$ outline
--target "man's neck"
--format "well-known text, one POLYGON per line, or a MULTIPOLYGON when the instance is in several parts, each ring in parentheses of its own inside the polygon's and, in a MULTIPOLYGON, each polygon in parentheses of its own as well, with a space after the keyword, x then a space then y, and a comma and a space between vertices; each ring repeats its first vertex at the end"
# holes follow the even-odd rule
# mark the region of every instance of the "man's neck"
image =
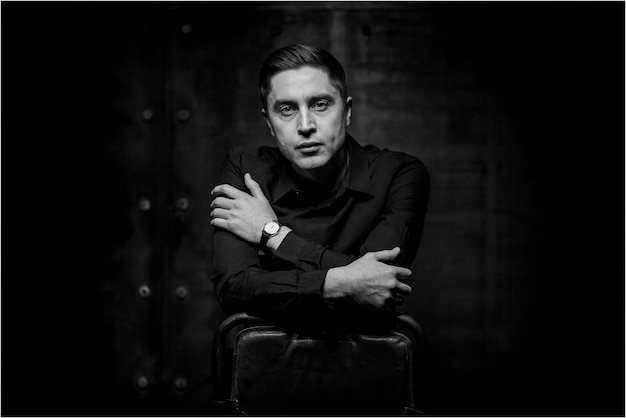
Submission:
POLYGON ((292 166, 297 177, 298 183, 304 190, 313 191, 331 191, 338 180, 344 175, 348 165, 347 144, 342 148, 325 166, 311 170, 303 170, 292 166))

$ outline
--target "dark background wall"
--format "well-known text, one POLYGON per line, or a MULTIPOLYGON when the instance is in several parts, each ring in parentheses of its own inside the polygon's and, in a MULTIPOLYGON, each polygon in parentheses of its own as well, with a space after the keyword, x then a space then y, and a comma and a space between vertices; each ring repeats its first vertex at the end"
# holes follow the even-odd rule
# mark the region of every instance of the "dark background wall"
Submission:
POLYGON ((272 144, 262 120, 256 84, 259 63, 271 50, 295 42, 313 44, 329 50, 344 63, 355 106, 350 131, 360 141, 413 154, 424 161, 432 177, 432 194, 421 248, 414 265, 413 294, 402 307, 423 325, 430 338, 430 372, 427 411, 437 414, 624 414, 624 3, 329 3, 55 4, 2 2, 2 414, 211 414, 211 339, 223 317, 210 284, 212 232, 208 220, 210 193, 226 150, 237 144, 272 144))

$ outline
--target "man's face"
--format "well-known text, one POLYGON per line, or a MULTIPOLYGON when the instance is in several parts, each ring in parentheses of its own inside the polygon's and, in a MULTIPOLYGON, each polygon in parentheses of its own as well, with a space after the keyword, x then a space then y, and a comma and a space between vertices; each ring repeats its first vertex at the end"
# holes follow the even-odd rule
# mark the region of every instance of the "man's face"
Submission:
POLYGON ((296 170, 308 171, 322 168, 337 160, 345 141, 346 128, 349 124, 351 113, 351 98, 348 97, 346 103, 342 101, 339 90, 332 85, 326 71, 311 67, 302 67, 297 69, 280 72, 272 77, 267 102, 267 111, 263 112, 271 133, 275 137, 280 151, 292 164, 296 170))

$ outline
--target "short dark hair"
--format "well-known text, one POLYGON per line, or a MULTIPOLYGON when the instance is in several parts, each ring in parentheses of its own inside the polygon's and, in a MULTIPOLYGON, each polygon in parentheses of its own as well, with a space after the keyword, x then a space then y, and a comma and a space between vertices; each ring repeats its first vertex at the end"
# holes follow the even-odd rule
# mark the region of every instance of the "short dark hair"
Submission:
POLYGON ((270 89, 271 78, 277 73, 288 70, 308 66, 320 69, 324 71, 328 74, 331 84, 339 90, 341 97, 345 103, 348 96, 346 79, 344 69, 337 59, 328 52, 322 49, 311 46, 299 44, 292 44, 272 52, 264 61, 261 67, 259 75, 259 82, 260 92, 263 108, 267 109, 267 99, 270 89))

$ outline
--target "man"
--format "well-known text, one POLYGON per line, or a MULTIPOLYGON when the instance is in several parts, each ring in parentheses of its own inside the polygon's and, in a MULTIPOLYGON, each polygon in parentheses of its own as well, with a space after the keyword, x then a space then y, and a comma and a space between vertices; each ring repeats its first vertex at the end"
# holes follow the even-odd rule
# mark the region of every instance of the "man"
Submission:
POLYGON ((349 313, 362 317, 366 313, 392 312, 412 290, 406 282, 411 275, 410 266, 416 254, 421 236, 430 187, 428 172, 420 161, 403 153, 381 150, 372 146, 362 147, 347 133, 352 111, 352 98, 348 96, 344 71, 340 63, 326 51, 305 45, 291 45, 278 50, 268 56, 262 66, 259 79, 264 118, 278 147, 261 147, 255 150, 233 150, 229 152, 220 175, 220 184, 212 190, 211 223, 216 229, 214 236, 215 288, 218 299, 226 313, 244 311, 254 315, 317 318, 349 313))

